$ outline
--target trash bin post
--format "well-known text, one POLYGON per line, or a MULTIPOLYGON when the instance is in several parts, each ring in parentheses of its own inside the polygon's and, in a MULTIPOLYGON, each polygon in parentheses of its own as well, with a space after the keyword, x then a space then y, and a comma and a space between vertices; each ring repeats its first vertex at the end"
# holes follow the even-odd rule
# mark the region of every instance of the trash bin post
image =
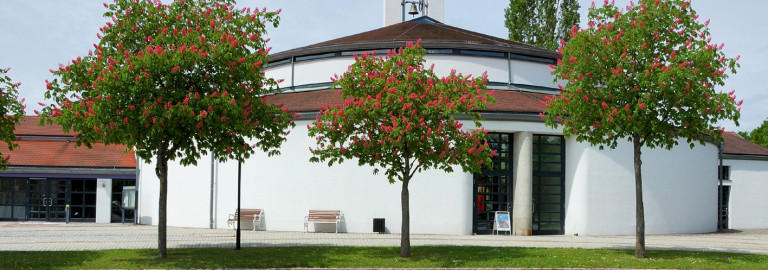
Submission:
POLYGON ((373 221, 373 232, 384 233, 385 231, 385 219, 383 218, 374 218, 373 221))

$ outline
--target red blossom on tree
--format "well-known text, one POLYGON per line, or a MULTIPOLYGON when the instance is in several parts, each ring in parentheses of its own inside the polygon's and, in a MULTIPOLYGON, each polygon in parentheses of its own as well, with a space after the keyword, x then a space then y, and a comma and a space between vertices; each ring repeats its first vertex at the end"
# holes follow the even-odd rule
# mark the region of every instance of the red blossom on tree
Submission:
POLYGON ((175 1, 167 5, 157 1, 118 0, 108 6, 105 16, 114 20, 100 29, 102 37, 99 44, 94 44, 95 51, 72 61, 71 65, 62 65, 53 73, 60 78, 48 83, 47 97, 57 102, 44 108, 41 121, 54 122, 77 133, 77 145, 87 145, 101 141, 107 144, 124 144, 146 161, 156 160, 156 173, 160 181, 158 257, 166 257, 166 217, 168 161, 175 160, 184 165, 194 165, 202 155, 212 154, 221 161, 232 159, 246 160, 257 148, 273 155, 285 138, 286 130, 293 126, 293 115, 276 106, 264 103, 262 97, 279 91, 275 80, 265 77, 262 69, 268 60, 265 45, 266 21, 277 27, 279 19, 275 13, 244 8, 236 9, 234 0, 197 0, 175 1), (243 147, 247 141, 253 141, 253 147, 243 147))
POLYGON ((557 98, 548 101, 544 116, 547 125, 554 127, 564 125, 563 134, 600 147, 616 148, 618 139, 626 139, 633 143, 635 168, 637 232, 636 257, 645 258, 644 226, 644 211, 642 199, 641 147, 672 149, 683 138, 693 148, 696 142, 703 144, 709 137, 720 142, 722 131, 717 125, 720 120, 733 120, 738 124, 740 102, 735 102, 734 92, 724 93, 715 90, 715 86, 722 86, 729 73, 735 73, 738 66, 736 59, 725 58, 721 46, 710 43, 709 28, 695 20, 698 16, 688 1, 680 0, 653 1, 640 0, 637 6, 628 6, 624 13, 612 4, 590 9, 588 27, 584 29, 573 28, 570 41, 559 49, 563 59, 581 59, 577 61, 562 61, 552 70, 557 80, 568 80, 557 98))
MULTIPOLYGON (((7 146, 8 150, 13 151, 14 148, 18 146, 14 141, 17 141, 17 137, 14 132, 16 126, 24 116, 24 111, 25 105, 23 104, 24 100, 18 100, 18 88, 21 83, 13 83, 11 78, 6 75, 10 70, 10 68, 3 69, 0 69, 0 138, 7 146)), ((0 153, 0 169, 6 169, 9 163, 10 155, 4 155, 0 153)))
POLYGON ((359 165, 375 166, 374 174, 383 168, 390 183, 402 182, 401 202, 403 219, 402 227, 401 256, 410 257, 408 185, 415 173, 430 169, 452 172, 455 166, 460 166, 465 172, 478 172, 484 162, 490 162, 490 151, 485 139, 485 131, 480 126, 481 115, 476 111, 485 109, 487 102, 493 102, 492 91, 487 91, 485 86, 487 79, 485 73, 480 77, 464 76, 453 71, 448 77, 439 78, 429 69, 424 68, 424 50, 420 45, 409 42, 405 48, 390 51, 386 58, 367 54, 355 55, 356 61, 343 76, 333 76, 334 86, 340 87, 345 103, 324 108, 312 125, 308 125, 309 135, 316 138, 318 147, 309 149, 314 156, 310 160, 314 162, 327 161, 329 166, 350 159, 357 159, 359 165), (456 119, 457 114, 469 118, 475 126, 464 130, 462 123, 456 119))

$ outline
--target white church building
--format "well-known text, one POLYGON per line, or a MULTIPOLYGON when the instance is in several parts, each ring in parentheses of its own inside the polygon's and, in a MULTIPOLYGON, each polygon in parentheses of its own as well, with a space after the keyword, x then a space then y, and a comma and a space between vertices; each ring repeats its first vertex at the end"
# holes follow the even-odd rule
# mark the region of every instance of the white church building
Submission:
MULTIPOLYGON (((330 167, 322 163, 310 163, 310 148, 316 141, 307 135, 307 127, 323 105, 341 103, 341 95, 331 88, 330 76, 343 73, 354 60, 353 54, 374 51, 379 55, 418 39, 426 50, 426 67, 434 63, 437 76, 446 75, 452 68, 464 74, 480 74, 487 71, 490 89, 496 89, 496 102, 483 112, 489 142, 499 153, 494 159, 494 169, 476 173, 428 171, 416 175, 410 185, 411 233, 468 235, 492 233, 495 212, 510 211, 515 235, 550 234, 611 235, 635 233, 634 184, 632 146, 626 142, 613 149, 601 150, 562 136, 562 131, 545 126, 539 114, 544 96, 558 93, 548 66, 560 57, 555 52, 442 24, 442 1, 431 0, 428 15, 401 23, 401 1, 385 1, 385 27, 274 54, 266 72, 268 76, 284 79, 280 86, 285 92, 270 97, 269 102, 280 103, 301 116, 277 155, 256 154, 242 164, 242 208, 263 209, 264 217, 258 229, 272 231, 304 231, 304 217, 313 209, 342 211, 341 232, 372 233, 373 219, 384 218, 386 232, 400 233, 400 184, 390 184, 384 175, 374 175, 372 167, 361 167, 352 161, 330 167)), ((722 155, 718 144, 710 143, 690 149, 685 142, 671 150, 643 149, 643 167, 646 232, 650 234, 701 233, 718 231, 719 219, 729 228, 768 228, 768 202, 762 199, 768 188, 768 150, 750 144, 735 134, 729 134, 722 155), (718 186, 722 185, 717 172, 722 160, 729 173, 724 181, 723 211, 719 210, 718 186)), ((168 226, 226 229, 228 216, 234 213, 237 205, 237 162, 217 162, 209 156, 199 160, 197 166, 169 165, 168 226)), ((139 162, 137 168, 138 224, 157 224, 159 183, 154 172, 155 163, 139 162)), ((309 231, 334 231, 334 225, 310 223, 309 231)))

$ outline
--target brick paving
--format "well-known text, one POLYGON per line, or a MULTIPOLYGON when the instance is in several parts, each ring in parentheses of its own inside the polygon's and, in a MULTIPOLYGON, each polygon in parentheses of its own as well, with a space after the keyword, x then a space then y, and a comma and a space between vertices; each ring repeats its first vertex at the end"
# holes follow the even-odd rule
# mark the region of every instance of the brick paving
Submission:
MULTIPOLYGON (((26 251, 55 250, 145 249, 155 249, 157 240, 157 227, 146 225, 118 224, 20 222, 0 222, 0 251, 22 250, 26 251)), ((466 246, 534 247, 608 248, 634 249, 634 235, 606 236, 580 236, 568 235, 546 236, 472 235, 445 235, 411 234, 412 246, 439 245, 466 246)), ((758 230, 731 231, 723 233, 656 235, 646 235, 646 245, 648 249, 665 249, 736 252, 745 253, 768 254, 768 229, 758 230)), ((352 233, 315 233, 242 230, 241 235, 241 247, 272 246, 399 246, 400 234, 352 233)), ((168 227, 168 248, 223 247, 235 248, 235 230, 172 227, 168 227)))

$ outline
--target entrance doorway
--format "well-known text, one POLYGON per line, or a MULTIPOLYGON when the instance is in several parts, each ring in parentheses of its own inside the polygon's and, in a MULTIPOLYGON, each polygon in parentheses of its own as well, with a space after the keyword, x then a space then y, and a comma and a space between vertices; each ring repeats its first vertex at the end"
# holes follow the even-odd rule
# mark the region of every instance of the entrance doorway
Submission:
POLYGON ((68 195, 70 191, 70 187, 67 180, 31 179, 27 180, 27 196, 28 200, 27 209, 28 220, 37 221, 63 221, 66 217, 66 206, 69 201, 68 195))
POLYGON ((563 136, 543 135, 533 135, 533 177, 532 182, 533 216, 532 233, 535 235, 541 235, 564 234, 565 190, 565 146, 563 136))
POLYGON ((492 150, 498 151, 492 159, 493 162, 490 167, 484 168, 481 173, 474 175, 474 187, 473 196, 474 200, 473 215, 473 233, 480 234, 492 234, 495 211, 508 211, 512 201, 512 146, 513 134, 501 133, 489 133, 485 136, 492 150))
POLYGON ((95 222, 96 208, 96 179, 38 178, 0 178, 0 220, 17 221, 66 221, 67 215, 67 206, 69 206, 69 221, 76 222, 95 222))

